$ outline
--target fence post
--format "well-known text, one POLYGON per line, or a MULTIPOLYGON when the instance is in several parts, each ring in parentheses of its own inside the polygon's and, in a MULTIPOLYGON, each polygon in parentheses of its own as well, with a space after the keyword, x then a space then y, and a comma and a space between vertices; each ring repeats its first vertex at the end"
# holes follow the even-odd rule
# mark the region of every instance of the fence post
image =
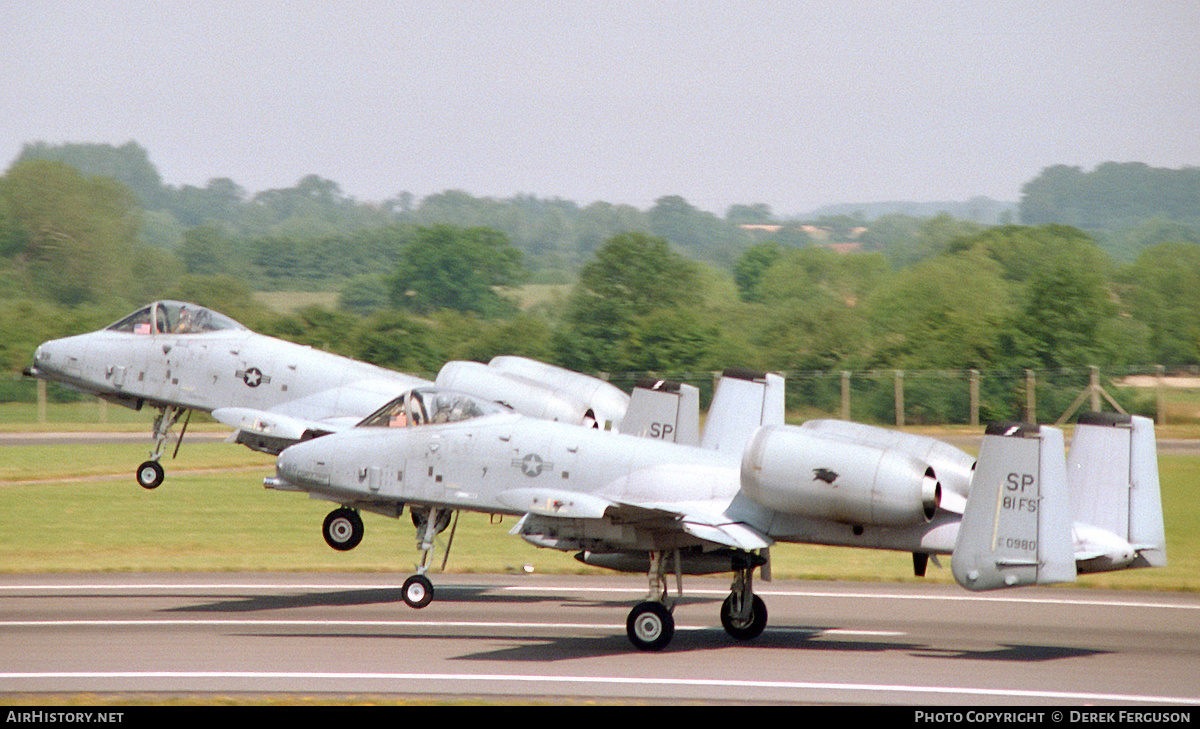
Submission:
POLYGON ((1156 379, 1156 418, 1157 424, 1161 426, 1166 424, 1165 415, 1164 381, 1165 367, 1161 365, 1155 365, 1156 379))
POLYGON ((1029 423, 1037 423, 1036 392, 1036 378, 1033 369, 1026 369, 1026 410, 1025 421, 1029 423))
POLYGON ((896 370, 895 375, 894 394, 895 400, 896 422, 897 427, 902 427, 905 425, 904 404, 904 370, 896 370))
POLYGON ((970 396, 970 424, 973 426, 979 426, 980 396, 980 372, 973 368, 970 372, 969 388, 970 396))
POLYGON ((1089 366, 1090 373, 1089 380, 1090 382, 1089 387, 1091 395, 1091 412, 1099 412, 1101 408, 1100 396, 1101 392, 1099 373, 1099 367, 1093 365, 1089 366))
POLYGON ((841 419, 848 421, 851 419, 850 382, 851 372, 844 369, 841 373, 841 419))
POLYGON ((37 381, 37 421, 39 425, 45 425, 47 418, 47 389, 46 380, 38 378, 37 381))

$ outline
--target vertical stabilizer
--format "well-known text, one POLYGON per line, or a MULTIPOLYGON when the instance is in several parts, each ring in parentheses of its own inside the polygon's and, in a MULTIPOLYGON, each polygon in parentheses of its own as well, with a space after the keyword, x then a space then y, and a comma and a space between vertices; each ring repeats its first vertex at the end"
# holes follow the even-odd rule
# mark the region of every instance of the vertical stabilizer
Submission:
POLYGON ((705 448, 715 450, 728 450, 741 453, 753 432, 762 425, 781 425, 784 421, 784 379, 776 374, 758 372, 742 369, 726 369, 718 381, 712 402, 707 415, 701 445, 705 448))
POLYGON ((637 381, 621 425, 621 433, 693 446, 699 446, 699 391, 695 386, 662 380, 644 378, 637 381))
POLYGON ((1023 585, 1075 581, 1076 574, 1062 431, 1045 425, 990 425, 984 437, 952 558, 952 571, 958 583, 969 590, 985 590, 1023 585))
POLYGON ((1073 437, 1067 463, 1068 481, 1076 524, 1078 560, 1081 571, 1101 571, 1124 568, 1166 566, 1165 538, 1153 421, 1143 417, 1103 413, 1087 413, 1080 418, 1073 437))

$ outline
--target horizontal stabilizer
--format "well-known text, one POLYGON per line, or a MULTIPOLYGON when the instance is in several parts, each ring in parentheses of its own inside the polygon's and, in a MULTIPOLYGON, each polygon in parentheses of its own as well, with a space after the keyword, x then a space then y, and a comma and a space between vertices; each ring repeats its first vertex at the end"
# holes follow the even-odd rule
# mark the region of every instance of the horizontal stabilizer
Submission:
POLYGON ((634 389, 620 431, 626 434, 694 446, 699 446, 699 390, 695 386, 662 380, 644 378, 638 380, 634 389))
POLYGON ((946 488, 941 494, 940 508, 951 513, 962 514, 965 510, 967 500, 959 494, 946 488))
POLYGON ((1071 508, 1067 485, 1062 431, 1051 427, 1024 425, 994 425, 989 427, 983 441, 952 557, 952 571, 957 582, 969 590, 987 590, 1013 586, 1075 581, 1076 573, 1072 537, 1071 508))

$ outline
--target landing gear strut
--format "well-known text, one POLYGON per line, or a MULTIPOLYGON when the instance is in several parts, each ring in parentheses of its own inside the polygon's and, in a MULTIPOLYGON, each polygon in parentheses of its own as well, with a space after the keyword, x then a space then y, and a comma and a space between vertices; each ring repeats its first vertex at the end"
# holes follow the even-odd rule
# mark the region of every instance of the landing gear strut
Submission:
MULTIPOLYGON (((436 536, 446 529, 451 523, 451 516, 457 517, 457 513, 448 509, 430 508, 422 510, 412 510, 412 517, 418 538, 417 546, 423 556, 417 570, 417 574, 410 576, 404 583, 401 594, 403 601, 414 609, 424 608, 432 602, 434 595, 434 589, 431 581, 425 576, 431 564, 436 536)), ((446 566, 457 523, 456 517, 444 550, 442 568, 446 566)))
MULTIPOLYGON (((663 551, 650 551, 650 563, 647 575, 650 591, 646 600, 636 605, 629 613, 626 624, 628 637, 636 648, 647 651, 658 651, 666 647, 672 639, 674 631, 674 621, 672 613, 674 601, 667 600, 666 562, 663 551)), ((673 550, 677 587, 677 597, 682 596, 682 575, 679 549, 673 550)))
POLYGON ((175 448, 175 454, 177 454, 190 419, 190 411, 176 406, 166 406, 161 408, 154 424, 153 435, 155 443, 154 449, 150 455, 150 459, 142 463, 135 472, 135 477, 139 485, 146 489, 153 489, 161 485, 165 477, 165 471, 159 462, 165 450, 165 444, 170 430, 184 412, 188 412, 188 418, 185 422, 175 448))
POLYGON ((767 612, 765 604, 761 598, 752 593, 752 579, 753 565, 735 570, 735 575, 730 594, 722 603, 720 614, 722 625, 729 635, 738 640, 750 640, 760 636, 767 623, 767 612))
MULTIPOLYGON (((649 572, 650 594, 648 598, 634 607, 628 615, 626 626, 629 639, 639 650, 658 651, 666 647, 672 639, 675 627, 672 612, 675 600, 668 600, 664 553, 659 551, 651 551, 649 572)), ((763 631, 767 623, 767 611, 764 601, 753 593, 753 570, 760 567, 766 570, 767 559, 761 554, 740 551, 733 558, 734 577, 730 594, 723 602, 720 612, 722 626, 731 637, 743 641, 757 638, 763 631)), ((682 574, 679 549, 673 551, 678 596, 682 596, 682 574)))

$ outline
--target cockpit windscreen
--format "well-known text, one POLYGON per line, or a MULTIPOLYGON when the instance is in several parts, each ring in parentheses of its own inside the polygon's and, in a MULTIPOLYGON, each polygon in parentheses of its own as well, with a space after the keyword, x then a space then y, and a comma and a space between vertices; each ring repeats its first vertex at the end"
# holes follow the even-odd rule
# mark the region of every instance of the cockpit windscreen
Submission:
POLYGON ((393 400, 360 422, 357 427, 407 427, 430 424, 459 422, 507 411, 499 404, 484 401, 464 393, 434 388, 416 388, 393 400))
POLYGON ((143 308, 107 327, 108 331, 138 334, 188 334, 203 333, 226 330, 246 330, 244 326, 227 316, 192 303, 163 300, 143 308))

